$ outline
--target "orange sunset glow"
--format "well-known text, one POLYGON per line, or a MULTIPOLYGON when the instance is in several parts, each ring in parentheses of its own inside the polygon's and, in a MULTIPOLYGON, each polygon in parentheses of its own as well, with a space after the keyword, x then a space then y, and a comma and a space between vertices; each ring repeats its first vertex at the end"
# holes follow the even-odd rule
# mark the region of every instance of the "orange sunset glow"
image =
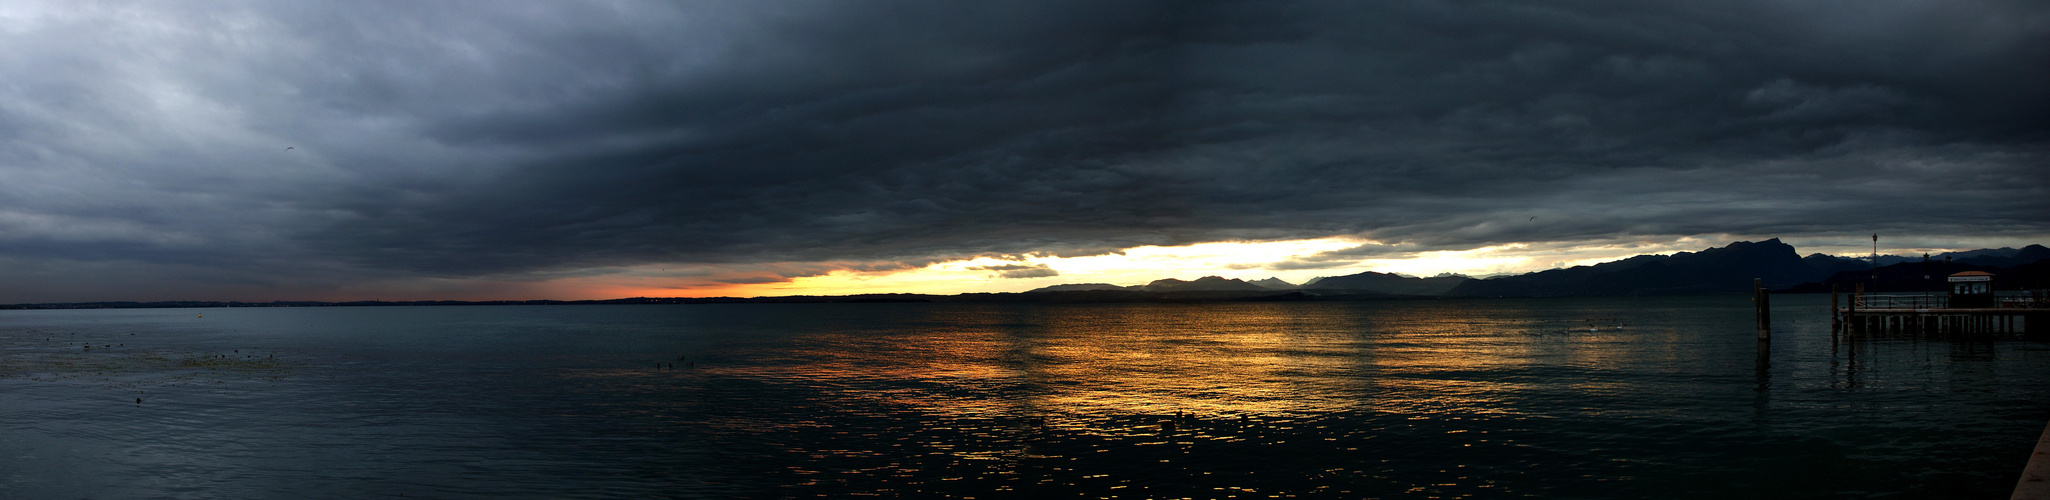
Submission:
POLYGON ((1113 253, 1075 257, 1031 255, 958 259, 912 268, 878 265, 857 266, 843 264, 822 273, 785 278, 755 270, 707 268, 703 276, 676 277, 672 267, 645 266, 610 275, 559 280, 537 285, 562 295, 594 298, 831 295, 876 293, 945 294, 993 292, 1019 292, 1058 284, 1087 283, 1138 285, 1165 278, 1191 280, 1209 275, 1249 281, 1273 277, 1298 284, 1320 277, 1347 275, 1370 271, 1428 277, 1446 273, 1480 277, 1595 264, 1642 254, 1664 254, 1696 250, 1732 236, 1713 235, 1665 240, 1592 241, 1575 244, 1504 244, 1470 249, 1396 252, 1359 258, 1345 257, 1342 252, 1382 242, 1346 237, 1266 241, 1228 241, 1176 246, 1140 246, 1113 253), (999 268, 1048 269, 1044 276, 1006 277, 999 268), (879 270, 858 270, 853 267, 883 268, 879 270))

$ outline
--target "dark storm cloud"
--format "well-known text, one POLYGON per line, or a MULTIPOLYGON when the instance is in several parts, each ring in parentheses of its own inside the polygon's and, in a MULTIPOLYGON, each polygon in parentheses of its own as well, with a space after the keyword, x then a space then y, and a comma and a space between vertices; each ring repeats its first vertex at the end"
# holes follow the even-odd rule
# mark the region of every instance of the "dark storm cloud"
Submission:
POLYGON ((740 265, 795 261, 907 266, 959 256, 1096 253, 1134 245, 1357 234, 1403 248, 1458 249, 1498 243, 1652 235, 1896 233, 2043 236, 2050 216, 2043 164, 2050 159, 2050 7, 2038 2, 1550 2, 821 2, 798 4, 346 4, 261 6, 144 4, 32 13, 10 33, 0 100, 0 255, 59 267, 125 260, 246 271, 271 286, 339 286, 360 278, 532 276, 651 263, 740 265))
POLYGON ((1058 271, 1045 264, 1010 264, 1006 265, 980 266, 969 267, 970 270, 991 271, 995 273, 994 277, 1017 279, 1028 278, 1050 277, 1059 275, 1058 271))

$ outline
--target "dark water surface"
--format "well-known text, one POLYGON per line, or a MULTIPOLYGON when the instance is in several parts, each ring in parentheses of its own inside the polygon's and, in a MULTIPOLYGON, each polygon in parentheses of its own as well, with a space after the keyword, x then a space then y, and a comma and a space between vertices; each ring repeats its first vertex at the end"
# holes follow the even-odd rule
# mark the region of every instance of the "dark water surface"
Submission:
POLYGON ((1755 342, 1748 297, 1708 297, 1213 304, 793 304, 0 311, 0 498, 696 498, 700 497, 1445 498, 2006 498, 2050 412, 2050 345, 2020 340, 1831 340, 1824 296, 1781 296, 1769 351, 1755 342))

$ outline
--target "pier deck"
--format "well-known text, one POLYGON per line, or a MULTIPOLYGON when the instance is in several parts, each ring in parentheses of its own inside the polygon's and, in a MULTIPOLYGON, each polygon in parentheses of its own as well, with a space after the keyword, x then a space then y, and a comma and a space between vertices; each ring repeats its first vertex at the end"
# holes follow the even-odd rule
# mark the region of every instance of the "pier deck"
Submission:
POLYGON ((1840 330, 1851 335, 1874 333, 1986 334, 2017 333, 2035 334, 2050 333, 2050 301, 2045 301, 2040 294, 2024 297, 2005 297, 1991 303, 1989 307, 1949 307, 1947 297, 1940 295, 1871 295, 1853 292, 1847 305, 1839 306, 1836 295, 1832 297, 1833 320, 1840 330))
POLYGON ((2009 500, 2050 500, 2050 426, 2045 431, 2039 439, 2020 479, 2009 500))

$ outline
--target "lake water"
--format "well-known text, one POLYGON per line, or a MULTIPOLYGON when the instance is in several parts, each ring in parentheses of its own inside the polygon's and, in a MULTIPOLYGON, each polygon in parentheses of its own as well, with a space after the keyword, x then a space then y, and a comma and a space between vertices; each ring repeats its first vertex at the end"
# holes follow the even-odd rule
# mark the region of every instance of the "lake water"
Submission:
POLYGON ((1776 296, 1775 339, 1763 350, 1755 339, 1748 296, 1213 304, 793 304, 172 309, 0 311, 0 498, 750 498, 870 496, 926 498, 1816 498, 1821 497, 2006 498, 2050 413, 2050 345, 2017 339, 1832 341, 1824 296, 1776 296))

